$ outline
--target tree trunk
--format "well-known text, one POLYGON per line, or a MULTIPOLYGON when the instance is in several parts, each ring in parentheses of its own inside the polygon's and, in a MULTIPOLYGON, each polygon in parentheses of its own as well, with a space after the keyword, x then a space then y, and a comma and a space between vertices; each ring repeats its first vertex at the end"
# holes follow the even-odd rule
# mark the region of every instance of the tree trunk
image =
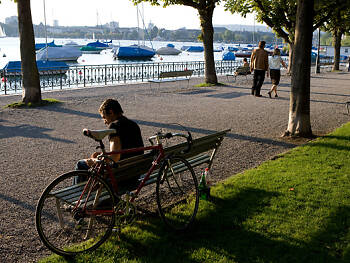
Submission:
POLYGON ((292 136, 311 137, 312 133, 310 119, 310 78, 311 56, 312 39, 313 29, 314 0, 298 0, 295 35, 293 58, 291 89, 289 113, 289 120, 288 127, 284 135, 292 136))
POLYGON ((343 33, 339 29, 335 29, 333 32, 333 36, 334 54, 334 59, 333 70, 339 70, 340 54, 341 42, 341 38, 343 33))
POLYGON ((293 57, 294 49, 294 43, 289 43, 289 60, 287 72, 288 74, 292 74, 293 57))
POLYGON ((35 51, 35 44, 34 35, 31 12, 30 0, 17 0, 18 20, 20 43, 21 62, 22 78, 22 101, 27 104, 31 102, 32 103, 37 103, 41 102, 41 97, 40 82, 39 75, 36 62, 35 51))
POLYGON ((215 3, 211 5, 207 6, 203 9, 198 9, 199 15, 200 16, 201 32, 204 49, 205 71, 205 82, 207 83, 218 84, 215 66, 213 47, 213 37, 214 31, 212 23, 213 12, 215 7, 215 3))

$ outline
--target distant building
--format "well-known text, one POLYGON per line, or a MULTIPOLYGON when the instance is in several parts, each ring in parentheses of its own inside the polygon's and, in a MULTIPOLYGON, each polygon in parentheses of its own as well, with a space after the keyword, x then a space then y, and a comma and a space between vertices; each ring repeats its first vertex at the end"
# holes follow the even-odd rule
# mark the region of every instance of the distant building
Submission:
POLYGON ((54 33, 61 33, 65 32, 64 28, 56 27, 47 27, 47 32, 54 33))
POLYGON ((272 32, 272 29, 266 26, 262 25, 247 25, 235 24, 232 24, 228 25, 214 25, 214 27, 225 27, 230 30, 233 31, 239 31, 243 32, 248 31, 265 32, 272 32))
POLYGON ((54 27, 58 27, 59 26, 59 22, 56 18, 54 21, 53 19, 53 25, 54 27))
POLYGON ((214 32, 217 33, 223 33, 228 29, 225 27, 214 27, 214 32))
POLYGON ((109 23, 109 27, 113 29, 119 28, 119 22, 113 21, 109 23))
POLYGON ((16 16, 13 16, 5 18, 5 24, 18 24, 18 17, 16 16))

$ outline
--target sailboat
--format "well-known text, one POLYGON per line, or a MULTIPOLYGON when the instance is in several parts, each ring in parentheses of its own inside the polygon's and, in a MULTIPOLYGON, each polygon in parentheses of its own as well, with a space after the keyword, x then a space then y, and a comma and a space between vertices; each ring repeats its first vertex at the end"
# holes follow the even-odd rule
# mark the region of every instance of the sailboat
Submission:
POLYGON ((44 7, 44 11, 45 33, 45 44, 36 44, 36 48, 38 47, 39 49, 40 45, 43 45, 36 54, 36 60, 39 61, 50 61, 52 66, 56 61, 62 62, 67 61, 77 61, 77 59, 83 54, 80 50, 75 47, 70 46, 66 46, 56 45, 53 40, 50 44, 47 41, 46 16, 45 0, 43 2, 44 4, 43 9, 44 7))
POLYGON ((5 38, 6 36, 6 34, 3 28, 0 26, 0 38, 5 38))
MULTIPOLYGON (((115 58, 127 60, 150 60, 155 54, 155 50, 152 48, 148 47, 144 45, 140 45, 139 41, 138 40, 138 44, 136 44, 128 46, 122 46, 118 47, 113 55, 114 59, 115 58)), ((136 6, 137 8, 137 26, 139 30, 139 15, 138 6, 136 6)))
MULTIPOLYGON (((65 57, 59 52, 55 52, 59 49, 64 49, 69 51, 69 60, 73 56, 71 51, 72 47, 68 47, 56 46, 52 40, 52 43, 47 43, 47 34, 44 39, 46 39, 44 47, 42 47, 36 55, 36 62, 39 74, 42 75, 58 75, 65 74, 69 68, 68 64, 65 63, 62 58, 65 57)), ((2 70, 8 76, 17 76, 21 74, 22 67, 21 66, 22 61, 9 61, 2 70)), ((45 4, 45 0, 44 1, 44 7, 45 35, 46 33, 46 17, 45 4)), ((81 52, 78 50, 80 53, 81 56, 81 52)))

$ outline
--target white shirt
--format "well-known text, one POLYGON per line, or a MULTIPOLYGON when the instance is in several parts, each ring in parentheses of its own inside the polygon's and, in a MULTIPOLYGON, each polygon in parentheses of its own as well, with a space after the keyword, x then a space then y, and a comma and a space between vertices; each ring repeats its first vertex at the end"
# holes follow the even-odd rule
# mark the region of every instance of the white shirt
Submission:
POLYGON ((281 57, 277 55, 276 55, 269 57, 269 68, 272 69, 276 70, 280 70, 281 61, 282 61, 281 57))

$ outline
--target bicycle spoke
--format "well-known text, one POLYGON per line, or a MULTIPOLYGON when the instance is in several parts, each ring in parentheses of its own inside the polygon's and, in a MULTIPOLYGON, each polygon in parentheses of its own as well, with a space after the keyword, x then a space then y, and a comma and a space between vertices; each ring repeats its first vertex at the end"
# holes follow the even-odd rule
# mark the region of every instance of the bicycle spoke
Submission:
MULTIPOLYGON (((39 235, 44 244, 51 250, 56 253, 62 255, 70 255, 94 249, 103 243, 108 237, 111 234, 115 219, 114 210, 114 199, 113 194, 107 184, 99 178, 90 178, 88 181, 72 186, 72 181, 75 176, 82 176, 82 171, 75 171, 61 176, 52 182, 45 190, 38 204, 36 214, 36 223, 39 235)), ((87 173, 83 173, 84 176, 88 177, 87 173)))
POLYGON ((184 230, 191 225, 196 215, 198 208, 198 184, 192 168, 185 159, 177 157, 172 157, 167 162, 160 170, 157 182, 157 189, 156 187, 158 209, 160 214, 166 225, 175 230, 184 230))

